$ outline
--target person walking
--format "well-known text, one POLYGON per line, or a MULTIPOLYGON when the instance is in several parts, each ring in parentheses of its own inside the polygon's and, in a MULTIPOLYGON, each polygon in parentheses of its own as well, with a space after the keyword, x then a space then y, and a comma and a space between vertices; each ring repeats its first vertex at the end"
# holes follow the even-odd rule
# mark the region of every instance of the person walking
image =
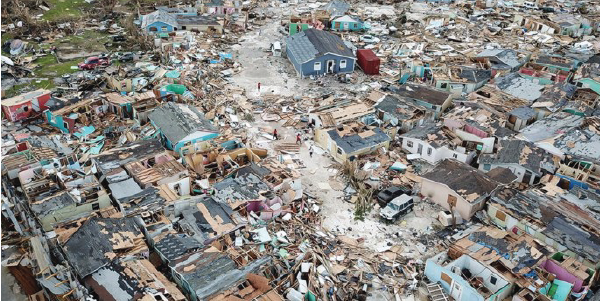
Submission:
POLYGON ((258 82, 258 92, 260 92, 261 84, 262 83, 258 82))
POLYGON ((309 148, 309 156, 312 158, 313 153, 314 149, 313 150, 313 146, 312 144, 309 148))
POLYGON ((274 139, 274 140, 278 140, 278 136, 277 129, 274 129, 273 135, 274 139))
POLYGON ((301 144, 302 142, 301 135, 299 132, 296 137, 296 142, 297 144, 301 144))

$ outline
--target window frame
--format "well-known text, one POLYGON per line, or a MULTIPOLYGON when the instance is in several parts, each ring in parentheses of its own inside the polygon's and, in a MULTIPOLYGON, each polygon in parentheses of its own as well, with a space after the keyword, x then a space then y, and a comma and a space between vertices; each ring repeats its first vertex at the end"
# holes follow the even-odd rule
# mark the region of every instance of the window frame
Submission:
POLYGON ((347 61, 346 59, 342 59, 341 61, 340 59, 340 68, 346 68, 347 66, 347 61))
POLYGON ((314 71, 322 71, 322 63, 320 62, 314 62, 313 67, 314 71), (317 70, 317 65, 319 66, 317 70))
POLYGON ((413 148, 414 145, 412 141, 411 140, 407 140, 407 147, 413 148))

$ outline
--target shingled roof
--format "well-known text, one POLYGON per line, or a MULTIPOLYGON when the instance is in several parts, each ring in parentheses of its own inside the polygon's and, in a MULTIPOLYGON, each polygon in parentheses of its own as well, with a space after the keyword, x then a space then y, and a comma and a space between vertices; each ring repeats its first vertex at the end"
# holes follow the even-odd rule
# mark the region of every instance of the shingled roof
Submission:
POLYGON ((287 48, 299 63, 305 63, 317 57, 330 53, 341 56, 354 58, 354 55, 351 49, 347 47, 342 39, 337 35, 327 32, 311 28, 291 36, 286 39, 287 48))
POLYGON ((431 171, 423 175, 423 178, 431 181, 445 184, 466 200, 472 202, 476 200, 481 196, 489 194, 501 184, 491 178, 483 172, 476 169, 464 163, 451 159, 447 159, 442 161, 431 171))

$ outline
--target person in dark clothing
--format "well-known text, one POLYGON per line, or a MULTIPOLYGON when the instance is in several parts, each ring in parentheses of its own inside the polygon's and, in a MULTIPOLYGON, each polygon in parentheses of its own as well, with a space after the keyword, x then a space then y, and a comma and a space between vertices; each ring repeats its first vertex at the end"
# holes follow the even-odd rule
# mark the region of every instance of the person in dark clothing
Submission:
POLYGON ((273 136, 275 140, 278 140, 278 136, 277 129, 274 129, 273 136))

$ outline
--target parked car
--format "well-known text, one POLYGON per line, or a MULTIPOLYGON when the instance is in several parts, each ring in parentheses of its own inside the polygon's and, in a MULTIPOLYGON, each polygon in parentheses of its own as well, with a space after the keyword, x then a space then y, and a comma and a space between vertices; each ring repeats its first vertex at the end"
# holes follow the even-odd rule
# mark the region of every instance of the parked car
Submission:
POLYGON ((379 43, 380 41, 380 39, 371 35, 364 35, 360 37, 360 41, 367 43, 379 43))
POLYGON ((400 196, 404 194, 409 195, 411 194, 411 189, 404 187, 397 186, 393 186, 380 191, 377 195, 377 200, 380 207, 383 208, 392 200, 395 198, 400 196))
POLYGON ((380 216, 384 219, 388 221, 396 221, 399 217, 404 215, 412 211, 414 204, 413 197, 409 195, 404 194, 400 196, 393 199, 386 207, 381 209, 380 216))
POLYGON ((125 36, 121 35, 116 35, 112 37, 113 42, 124 42, 128 39, 125 36))
POLYGON ((110 65, 110 60, 106 57, 89 57, 83 62, 78 64, 79 69, 84 70, 92 70, 100 66, 106 66, 110 65))

